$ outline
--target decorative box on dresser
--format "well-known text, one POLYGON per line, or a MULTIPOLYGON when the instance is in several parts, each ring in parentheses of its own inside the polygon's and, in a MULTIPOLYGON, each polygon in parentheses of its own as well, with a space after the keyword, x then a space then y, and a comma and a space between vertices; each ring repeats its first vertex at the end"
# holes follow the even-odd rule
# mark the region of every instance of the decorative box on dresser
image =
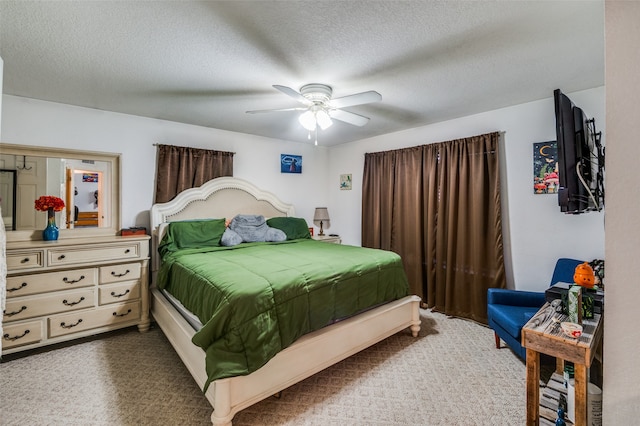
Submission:
POLYGON ((7 279, 6 304, 3 320, 3 336, 2 353, 7 354, 79 338, 134 325, 142 332, 147 331, 150 327, 148 284, 149 235, 124 237, 114 236, 62 239, 55 241, 20 241, 6 242, 7 279))

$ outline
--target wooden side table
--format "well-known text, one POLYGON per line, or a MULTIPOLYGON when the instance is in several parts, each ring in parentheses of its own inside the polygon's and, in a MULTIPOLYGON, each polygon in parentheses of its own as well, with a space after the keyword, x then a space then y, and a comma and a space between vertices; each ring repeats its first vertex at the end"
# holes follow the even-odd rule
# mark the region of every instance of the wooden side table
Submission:
MULTIPOLYGON (((526 350, 527 426, 539 425, 539 407, 540 353, 542 353, 574 363, 575 395, 575 426, 582 426, 587 424, 587 390, 588 383, 587 370, 591 365, 596 352, 596 348, 602 337, 603 328, 600 314, 594 314, 594 318, 582 320, 583 334, 577 339, 566 336, 560 326, 560 322, 567 320, 567 316, 562 314, 555 314, 554 317, 557 321, 550 319, 542 324, 536 326, 535 321, 537 314, 522 328, 522 344, 526 350)), ((550 306, 547 302, 538 313, 550 306)))

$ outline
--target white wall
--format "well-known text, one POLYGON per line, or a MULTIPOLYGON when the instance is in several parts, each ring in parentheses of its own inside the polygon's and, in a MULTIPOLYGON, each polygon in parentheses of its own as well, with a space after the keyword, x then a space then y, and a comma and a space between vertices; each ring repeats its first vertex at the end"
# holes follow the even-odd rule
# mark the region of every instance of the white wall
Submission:
POLYGON ((637 358, 640 351, 640 333, 638 329, 638 303, 640 299, 640 284, 638 280, 638 265, 640 254, 640 176, 637 170, 640 157, 640 142, 638 136, 638 128, 640 89, 638 70, 640 66, 640 50, 637 45, 640 38, 640 2, 606 1, 605 6, 605 69, 607 121, 607 179, 606 270, 606 303, 604 331, 603 425, 625 425, 638 424, 640 416, 640 369, 637 358))
MULTIPOLYGON (((534 195, 532 189, 532 143, 555 139, 555 117, 552 97, 542 100, 329 148, 307 144, 280 141, 243 134, 5 95, 3 113, 3 143, 49 146, 123 153, 122 180, 122 226, 148 226, 148 212, 153 200, 156 149, 153 142, 234 151, 234 175, 255 183, 296 206, 298 215, 312 224, 314 206, 327 205, 331 216, 331 231, 340 234, 346 244, 359 245, 361 240, 361 189, 364 153, 412 146, 470 136, 496 131, 504 132, 502 144, 503 165, 504 207, 503 221, 508 281, 512 288, 541 291, 547 286, 556 258, 564 256, 590 260, 604 257, 604 222, 602 213, 590 213, 577 216, 561 214, 555 195, 534 195), (280 174, 279 158, 282 153, 303 155, 303 174, 280 174), (339 190, 339 174, 353 174, 353 191, 339 190)), ((589 116, 595 117, 597 127, 604 131, 604 87, 568 94, 589 116)))
POLYGON ((286 142, 244 134, 73 106, 19 97, 4 95, 2 142, 16 144, 122 153, 122 227, 149 226, 148 212, 153 202, 156 155, 155 143, 186 146, 235 152, 234 161, 234 176, 248 180, 267 190, 275 193, 279 198, 296 206, 296 215, 305 218, 311 226, 315 206, 326 204, 328 191, 317 182, 326 182, 327 148, 310 144, 286 142), (280 174, 280 154, 294 154, 303 156, 303 174, 280 174))
MULTIPOLYGON (((332 148, 329 153, 329 207, 332 219, 332 231, 340 234, 346 244, 360 245, 361 239, 361 195, 364 158, 365 153, 401 148, 477 135, 496 131, 504 132, 501 148, 503 157, 503 191, 503 223, 507 263, 507 275, 510 286, 518 289, 542 291, 547 287, 557 258, 566 257, 589 260, 604 257, 604 214, 595 212, 579 215, 567 215, 560 212, 555 194, 535 195, 532 189, 533 166, 532 161, 533 143, 555 140, 555 112, 551 90, 547 99, 359 141, 332 148), (341 191, 338 187, 339 174, 353 173, 353 191, 341 191)), ((576 105, 582 108, 589 117, 595 117, 597 129, 604 131, 605 122, 604 105, 604 87, 567 94, 576 105)))

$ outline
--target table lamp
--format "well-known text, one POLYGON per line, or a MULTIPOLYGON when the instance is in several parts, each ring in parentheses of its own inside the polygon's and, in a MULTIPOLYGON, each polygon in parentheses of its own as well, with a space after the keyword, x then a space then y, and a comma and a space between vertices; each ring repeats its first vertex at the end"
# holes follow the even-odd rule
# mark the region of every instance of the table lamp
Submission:
POLYGON ((328 209, 325 207, 316 207, 313 221, 315 225, 320 227, 319 236, 324 236, 323 228, 326 227, 327 229, 330 228, 330 218, 328 213, 328 209))

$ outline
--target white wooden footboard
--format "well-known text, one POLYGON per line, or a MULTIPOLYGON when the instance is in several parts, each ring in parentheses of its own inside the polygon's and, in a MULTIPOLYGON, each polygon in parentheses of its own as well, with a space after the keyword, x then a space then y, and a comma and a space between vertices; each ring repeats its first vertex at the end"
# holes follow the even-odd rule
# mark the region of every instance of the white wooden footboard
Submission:
MULTIPOLYGON (((304 336, 289 347, 279 353, 264 366, 250 375, 221 379, 212 383, 205 395, 214 408, 211 418, 213 425, 231 425, 232 418, 237 412, 270 396, 408 327, 416 338, 420 329, 419 305, 421 299, 416 296, 408 296, 402 299, 386 304, 304 336)), ((155 287, 152 291, 152 315, 200 387, 203 388, 207 378, 205 370, 205 352, 190 341, 195 331, 155 287)))

